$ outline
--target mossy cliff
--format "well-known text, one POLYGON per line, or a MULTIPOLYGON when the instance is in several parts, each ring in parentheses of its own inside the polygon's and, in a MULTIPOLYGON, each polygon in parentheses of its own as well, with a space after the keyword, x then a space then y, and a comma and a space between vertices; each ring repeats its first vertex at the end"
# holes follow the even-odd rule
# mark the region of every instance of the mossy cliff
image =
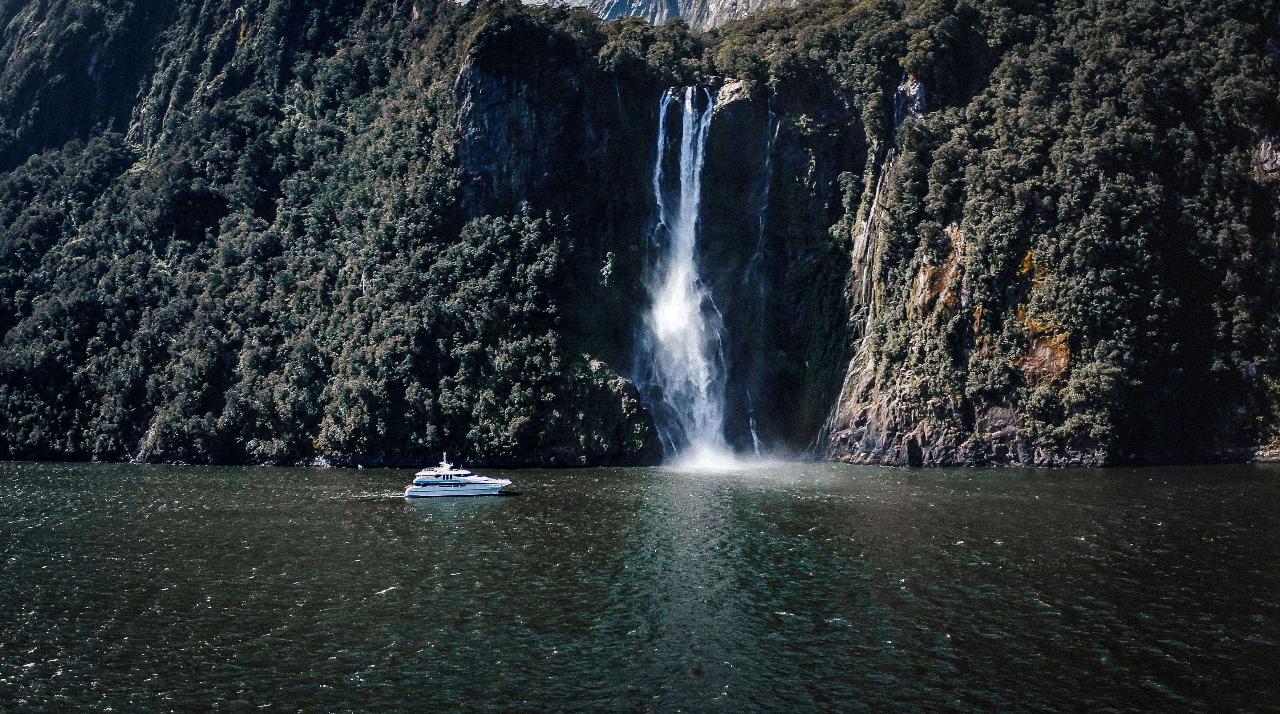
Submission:
POLYGON ((418 462, 446 449, 484 463, 646 463, 661 457, 649 412, 630 378, 654 218, 652 187, 659 96, 667 86, 704 85, 717 93, 704 173, 701 264, 726 328, 728 438, 749 449, 748 419, 768 446, 831 458, 890 463, 1084 463, 1247 458, 1279 436, 1278 189, 1277 20, 1249 2, 811 2, 702 32, 629 20, 606 24, 582 11, 444 2, 62 2, 0 4, 0 334, 0 453, 11 458, 79 458, 217 462, 418 462))

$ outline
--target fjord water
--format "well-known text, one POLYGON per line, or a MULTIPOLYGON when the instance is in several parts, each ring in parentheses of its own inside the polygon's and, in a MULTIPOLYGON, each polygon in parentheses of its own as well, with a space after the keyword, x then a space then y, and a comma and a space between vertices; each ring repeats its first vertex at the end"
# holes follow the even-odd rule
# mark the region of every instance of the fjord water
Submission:
POLYGON ((195 709, 263 706, 328 710, 393 708, 740 710, 747 708, 863 708, 1188 709, 1273 707, 1280 661, 1280 468, 1261 466, 1079 471, 891 470, 824 464, 779 464, 734 472, 615 469, 491 472, 516 479, 518 497, 404 501, 399 495, 411 471, 224 468, 0 463, 0 702, 18 709, 195 709))

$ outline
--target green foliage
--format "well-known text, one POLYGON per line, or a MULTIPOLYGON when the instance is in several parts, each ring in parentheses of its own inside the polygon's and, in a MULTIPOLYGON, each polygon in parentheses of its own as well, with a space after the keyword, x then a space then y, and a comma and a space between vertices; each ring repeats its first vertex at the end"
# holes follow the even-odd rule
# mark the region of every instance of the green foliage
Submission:
POLYGON ((1274 133, 1280 110, 1274 90, 1275 68, 1263 46, 1275 37, 1274 19, 1246 3, 1063 2, 1030 7, 930 2, 911 12, 904 67, 930 88, 930 111, 900 131, 887 224, 879 243, 881 295, 871 338, 881 379, 909 420, 935 415, 927 405, 964 395, 943 418, 960 434, 970 431, 971 415, 1000 404, 1016 409, 1027 450, 1056 455, 1047 461, 1237 457, 1262 439, 1253 418, 1265 389, 1259 375, 1272 368, 1274 335, 1261 325, 1274 324, 1277 279, 1276 184, 1253 168, 1259 138, 1274 133), (919 316, 907 308, 915 275, 946 260, 949 244, 930 239, 951 224, 963 241, 956 305, 919 316), (1036 361, 1059 335, 1069 350, 1069 364, 1061 374, 1036 361), (1003 54, 988 69, 980 52, 956 54, 977 35, 1003 54))
MULTIPOLYGON (((443 448, 490 462, 592 463, 654 459, 652 425, 622 370, 643 251, 647 175, 629 182, 608 159, 651 162, 650 110, 662 86, 742 78, 779 122, 769 229, 786 266, 775 279, 778 332, 801 345, 778 369, 811 423, 835 400, 812 375, 843 372, 854 344, 871 385, 864 396, 890 406, 904 430, 924 422, 989 456, 979 422, 992 409, 1011 411, 1021 446, 1048 462, 1198 457, 1277 439, 1280 340, 1277 177, 1259 168, 1258 143, 1279 133, 1274 17, 1248 1, 814 0, 697 34, 680 23, 600 22, 581 11, 500 3, 69 1, 0 8, 0 282, 0 456, 289 463, 314 459, 418 461, 443 448), (466 137, 454 84, 463 68, 482 59, 490 88, 547 142, 523 154, 547 183, 494 209, 468 200, 492 177, 467 174, 459 155, 466 137), (927 112, 904 119, 897 88, 905 75, 924 86, 927 112), (870 225, 869 251, 846 277, 859 232, 870 225), (537 114, 540 91, 566 115, 537 114), (620 140, 634 144, 629 153, 590 152, 620 140)), ((486 127, 491 136, 517 136, 515 123, 486 127)))
MULTIPOLYGON (((495 463, 591 463, 653 459, 655 437, 629 383, 581 352, 567 352, 558 333, 566 241, 548 219, 522 215, 463 220, 453 155, 451 80, 473 40, 501 30, 503 8, 476 12, 449 3, 399 12, 373 3, 361 14, 309 12, 300 4, 274 2, 240 11, 183 4, 161 47, 159 65, 141 105, 153 109, 136 133, 151 144, 139 151, 112 133, 35 157, 0 179, 0 325, 6 337, 0 360, 0 451, 10 457, 62 457, 196 462, 421 461, 443 449, 495 463)), ((571 16, 570 23, 598 34, 598 23, 571 16)), ((563 48, 585 41, 567 32, 563 48)))

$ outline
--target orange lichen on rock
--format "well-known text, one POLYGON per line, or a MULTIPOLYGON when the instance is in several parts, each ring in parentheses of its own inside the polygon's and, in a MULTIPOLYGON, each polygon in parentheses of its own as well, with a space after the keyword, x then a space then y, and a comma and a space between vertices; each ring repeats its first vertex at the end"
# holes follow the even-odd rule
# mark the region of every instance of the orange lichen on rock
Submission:
POLYGON ((1025 278, 1031 278, 1033 285, 1045 279, 1051 272, 1048 267, 1042 263, 1037 261, 1034 250, 1028 250, 1023 258, 1019 268, 1019 276, 1025 278))
POLYGON ((1027 318, 1024 311, 1020 316, 1024 325, 1032 336, 1037 336, 1053 332, 1057 329, 1057 325, 1032 318, 1027 318))
POLYGON ((940 266, 925 265, 920 267, 914 282, 911 304, 918 315, 924 315, 937 304, 945 310, 952 310, 959 302, 958 277, 960 272, 959 265, 965 246, 964 239, 956 224, 949 224, 944 231, 951 244, 951 251, 940 266))
POLYGON ((1066 373, 1070 365, 1069 335, 1065 333, 1052 333, 1038 336, 1034 338, 1028 351, 1022 360, 1020 367, 1031 383, 1041 383, 1056 380, 1066 373))
POLYGON ((1020 367, 1030 382, 1034 384, 1056 380, 1066 373, 1070 366, 1069 332, 1063 330, 1055 323, 1030 317, 1025 305, 1019 305, 1016 311, 1017 317, 1026 329, 1031 341, 1026 354, 1020 362, 1020 367))
POLYGON ((236 10, 233 20, 238 23, 239 28, 237 44, 243 45, 249 37, 249 24, 246 15, 245 7, 241 7, 236 10))
POLYGON ((1019 275, 1023 277, 1027 277, 1031 275, 1035 268, 1035 258, 1033 250, 1028 250, 1023 259, 1019 271, 1019 275))

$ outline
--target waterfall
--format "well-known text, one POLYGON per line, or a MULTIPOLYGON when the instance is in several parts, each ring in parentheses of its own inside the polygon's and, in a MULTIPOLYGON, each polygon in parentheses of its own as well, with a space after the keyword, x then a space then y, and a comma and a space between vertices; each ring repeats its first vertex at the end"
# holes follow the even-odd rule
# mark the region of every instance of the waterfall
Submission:
POLYGON ((881 241, 876 240, 882 211, 882 192, 886 187, 886 178, 891 184, 897 157, 900 129, 907 121, 924 113, 926 109, 927 97, 925 86, 919 81, 904 73, 901 78, 893 99, 891 124, 887 144, 884 148, 867 212, 853 238, 852 255, 852 270, 856 277, 850 295, 855 305, 862 308, 862 328, 858 346, 848 365, 842 390, 823 427, 810 446, 811 452, 825 449, 841 415, 841 405, 858 397, 848 391, 858 384, 858 377, 871 369, 868 352, 876 316, 876 277, 877 264, 881 258, 881 241))
POLYGON ((655 419, 666 454, 694 464, 713 464, 731 459, 724 428, 725 367, 722 346, 723 321, 699 273, 697 254, 702 173, 706 140, 716 99, 709 90, 686 87, 679 101, 674 90, 667 90, 660 99, 657 156, 652 179, 658 221, 655 234, 658 255, 647 268, 644 282, 650 304, 645 314, 639 346, 639 381, 655 398, 655 419), (677 201, 669 203, 664 191, 664 168, 667 146, 667 116, 670 105, 678 100, 682 108, 677 201))
MULTIPOLYGON (((772 174, 772 150, 781 126, 773 112, 769 110, 765 130, 765 149, 763 158, 761 200, 756 216, 757 238, 755 250, 743 275, 743 282, 755 288, 755 342, 752 357, 754 363, 753 380, 758 382, 764 346, 761 342, 766 331, 765 316, 767 308, 767 290, 765 271, 766 223, 770 194, 772 174)), ((754 399, 749 384, 745 392, 745 401, 747 408, 748 424, 754 455, 758 458, 763 457, 763 444, 759 436, 754 399)))
POLYGON ((763 457, 763 445, 758 435, 758 431, 754 403, 750 389, 746 390, 746 398, 748 409, 748 422, 750 434, 752 441, 753 452, 758 459, 763 457))
POLYGON ((872 243, 879 224, 882 195, 885 179, 892 175, 897 157, 898 130, 907 120, 921 114, 925 109, 926 98, 924 85, 908 75, 904 74, 895 93, 889 144, 886 150, 875 185, 870 206, 860 230, 855 237, 852 251, 854 271, 858 276, 854 297, 858 304, 864 305, 864 322, 857 356, 865 356, 875 316, 875 299, 873 269, 878 256, 872 254, 873 247, 872 243))

